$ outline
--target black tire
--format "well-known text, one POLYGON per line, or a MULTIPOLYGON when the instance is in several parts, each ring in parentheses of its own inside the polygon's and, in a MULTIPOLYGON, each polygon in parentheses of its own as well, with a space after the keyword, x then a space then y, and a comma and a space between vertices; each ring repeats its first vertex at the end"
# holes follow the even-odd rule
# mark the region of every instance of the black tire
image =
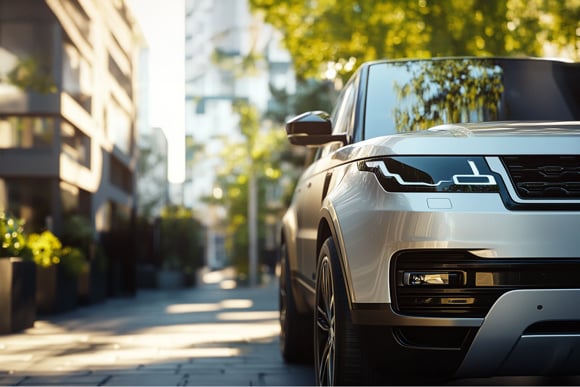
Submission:
POLYGON ((281 330, 280 335, 280 349, 283 359, 288 363, 312 363, 313 359, 313 344, 311 324, 312 319, 308 316, 300 313, 296 305, 292 284, 286 246, 283 244, 280 251, 280 262, 279 297, 280 326, 281 330))
POLYGON ((373 383, 365 360, 360 336, 357 327, 353 325, 351 317, 345 284, 333 238, 328 238, 322 246, 317 267, 315 306, 314 339, 315 353, 315 370, 318 385, 369 385, 373 383))

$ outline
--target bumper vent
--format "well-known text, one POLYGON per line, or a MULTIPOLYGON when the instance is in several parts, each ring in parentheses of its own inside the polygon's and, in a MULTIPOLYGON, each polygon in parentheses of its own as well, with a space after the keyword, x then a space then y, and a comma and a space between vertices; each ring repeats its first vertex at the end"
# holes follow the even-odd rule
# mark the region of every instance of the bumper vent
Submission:
POLYGON ((580 156, 576 155, 564 156, 503 156, 502 160, 509 174, 513 184, 519 196, 523 199, 535 200, 544 199, 567 200, 574 199, 580 199, 580 156))
POLYGON ((464 251, 405 251, 396 255, 392 261, 392 282, 393 306, 396 312, 407 315, 437 317, 484 317, 492 306, 501 295, 509 291, 519 289, 571 289, 580 287, 580 258, 550 259, 500 259, 480 258, 464 251), (417 285, 404 283, 405 272, 446 272, 464 272, 465 282, 458 284, 451 283, 441 285, 421 284, 417 285))

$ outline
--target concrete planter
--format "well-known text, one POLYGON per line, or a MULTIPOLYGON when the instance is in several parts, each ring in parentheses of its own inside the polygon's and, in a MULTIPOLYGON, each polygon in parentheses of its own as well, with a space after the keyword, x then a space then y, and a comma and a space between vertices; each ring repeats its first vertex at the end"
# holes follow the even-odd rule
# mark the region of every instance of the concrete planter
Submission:
POLYGON ((37 278, 36 296, 37 310, 39 314, 53 314, 60 313, 72 310, 76 308, 78 304, 78 277, 69 275, 61 265, 55 265, 47 267, 37 267, 37 278))
POLYGON ((99 268, 97 263, 93 261, 94 262, 87 262, 83 272, 79 275, 78 282, 78 286, 79 304, 85 305, 86 304, 92 304, 102 302, 107 298, 107 279, 106 272, 102 269, 99 268))
POLYGON ((36 303, 35 299, 36 287, 36 264, 31 261, 24 261, 19 258, 0 258, 0 334, 6 334, 16 332, 33 327, 36 317, 36 303))

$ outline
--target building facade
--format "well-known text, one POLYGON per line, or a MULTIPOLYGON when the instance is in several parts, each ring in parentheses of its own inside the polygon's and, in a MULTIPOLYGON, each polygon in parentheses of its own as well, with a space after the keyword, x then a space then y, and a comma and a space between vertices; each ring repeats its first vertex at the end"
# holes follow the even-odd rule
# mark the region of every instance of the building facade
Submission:
POLYGON ((137 65, 144 39, 123 0, 0 0, 0 208, 26 220, 26 231, 33 232, 49 229, 58 236, 68 215, 83 215, 94 225, 95 235, 110 244, 108 253, 112 266, 131 282, 131 263, 116 255, 113 240, 120 241, 123 234, 128 247, 136 205, 137 65))

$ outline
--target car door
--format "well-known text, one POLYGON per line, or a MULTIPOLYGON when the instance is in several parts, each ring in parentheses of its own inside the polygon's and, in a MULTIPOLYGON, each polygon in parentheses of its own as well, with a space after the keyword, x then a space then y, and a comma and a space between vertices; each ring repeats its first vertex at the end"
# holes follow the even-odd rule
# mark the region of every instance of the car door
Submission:
MULTIPOLYGON (((313 162, 305 172, 296 189, 297 219, 297 248, 299 269, 301 278, 313 293, 316 269, 318 227, 320 220, 321 204, 327 193, 332 177, 333 167, 337 163, 330 155, 344 144, 339 143, 332 143, 319 148, 313 162)), ((356 92, 355 82, 351 82, 345 86, 339 97, 336 107, 331 117, 333 125, 333 134, 352 133, 353 116, 356 92)))

